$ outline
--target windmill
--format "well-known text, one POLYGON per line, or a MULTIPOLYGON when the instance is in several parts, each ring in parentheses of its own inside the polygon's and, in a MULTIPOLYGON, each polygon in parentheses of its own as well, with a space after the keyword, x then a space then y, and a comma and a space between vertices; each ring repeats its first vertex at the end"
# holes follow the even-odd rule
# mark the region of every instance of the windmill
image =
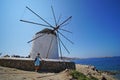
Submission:
POLYGON ((69 31, 61 28, 61 27, 65 26, 65 24, 73 17, 71 16, 69 17, 63 21, 64 22, 59 23, 61 17, 60 16, 58 20, 56 20, 56 18, 53 7, 51 6, 53 17, 54 17, 55 25, 52 25, 44 19, 31 9, 30 8, 26 6, 27 9, 39 18, 47 24, 42 24, 26 20, 20 20, 20 21, 33 24, 42 26, 47 27, 49 28, 46 28, 36 33, 34 38, 32 40, 28 41, 28 43, 33 42, 32 47, 31 54, 30 52, 30 57, 34 59, 36 57, 37 53, 41 53, 40 54, 42 58, 53 59, 59 59, 59 53, 62 59, 62 54, 61 47, 62 45, 64 49, 69 53, 70 53, 66 46, 65 45, 62 41, 59 36, 60 35, 64 38, 68 40, 69 42, 73 44, 74 43, 70 40, 59 31, 61 30, 66 32, 73 33, 69 31))

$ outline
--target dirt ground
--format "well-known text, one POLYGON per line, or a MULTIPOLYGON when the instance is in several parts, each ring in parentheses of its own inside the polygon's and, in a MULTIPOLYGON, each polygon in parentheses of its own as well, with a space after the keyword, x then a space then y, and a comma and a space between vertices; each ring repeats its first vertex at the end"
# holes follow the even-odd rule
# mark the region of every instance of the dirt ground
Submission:
POLYGON ((71 76, 68 75, 66 71, 65 71, 58 73, 41 73, 29 71, 18 70, 18 69, 13 68, 1 67, 0 65, 0 80, 70 80, 71 76))

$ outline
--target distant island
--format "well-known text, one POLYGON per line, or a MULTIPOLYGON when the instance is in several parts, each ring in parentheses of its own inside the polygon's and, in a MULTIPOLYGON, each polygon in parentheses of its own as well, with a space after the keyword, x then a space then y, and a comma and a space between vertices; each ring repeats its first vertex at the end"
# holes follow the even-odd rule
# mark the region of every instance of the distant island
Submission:
MULTIPOLYGON (((62 59, 69 60, 77 60, 82 59, 86 59, 99 58, 109 58, 120 57, 120 56, 105 56, 101 57, 92 57, 84 58, 72 57, 62 57, 62 59)), ((60 56, 60 58, 61 58, 61 57, 60 56)))

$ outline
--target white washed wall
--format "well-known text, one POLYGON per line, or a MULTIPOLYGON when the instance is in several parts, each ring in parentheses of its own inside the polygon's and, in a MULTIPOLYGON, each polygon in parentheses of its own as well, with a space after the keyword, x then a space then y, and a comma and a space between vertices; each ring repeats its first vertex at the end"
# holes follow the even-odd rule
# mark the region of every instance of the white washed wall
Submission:
POLYGON ((32 57, 34 60, 37 55, 37 53, 41 53, 40 54, 42 58, 46 58, 48 53, 48 59, 58 59, 59 57, 58 50, 57 37, 55 35, 51 34, 44 33, 40 33, 34 36, 37 37, 44 34, 44 36, 42 36, 33 41, 32 48, 30 55, 31 59, 32 57), (52 39, 51 49, 50 47, 49 54, 48 51, 50 44, 50 43, 52 39))

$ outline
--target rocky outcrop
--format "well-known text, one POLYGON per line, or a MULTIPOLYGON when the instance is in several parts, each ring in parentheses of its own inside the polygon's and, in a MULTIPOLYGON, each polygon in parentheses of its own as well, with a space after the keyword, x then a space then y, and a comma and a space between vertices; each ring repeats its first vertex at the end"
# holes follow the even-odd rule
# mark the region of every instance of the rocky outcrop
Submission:
POLYGON ((116 80, 111 76, 106 73, 107 72, 102 72, 98 70, 93 66, 88 65, 84 65, 76 64, 76 70, 80 72, 89 77, 92 76, 100 80, 116 80))

